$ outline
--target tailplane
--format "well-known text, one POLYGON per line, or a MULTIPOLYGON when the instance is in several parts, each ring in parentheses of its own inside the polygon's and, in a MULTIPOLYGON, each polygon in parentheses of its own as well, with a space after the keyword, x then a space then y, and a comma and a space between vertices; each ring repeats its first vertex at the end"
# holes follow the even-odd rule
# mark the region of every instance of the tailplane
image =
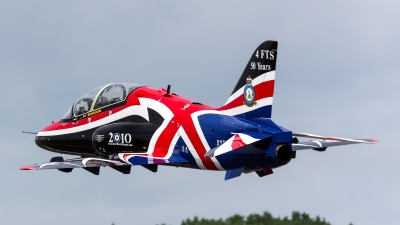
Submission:
POLYGON ((271 118, 272 107, 274 88, 277 53, 278 42, 274 41, 266 41, 257 47, 250 59, 227 102, 219 110, 223 111, 230 115, 249 119, 262 117, 263 118, 271 118))

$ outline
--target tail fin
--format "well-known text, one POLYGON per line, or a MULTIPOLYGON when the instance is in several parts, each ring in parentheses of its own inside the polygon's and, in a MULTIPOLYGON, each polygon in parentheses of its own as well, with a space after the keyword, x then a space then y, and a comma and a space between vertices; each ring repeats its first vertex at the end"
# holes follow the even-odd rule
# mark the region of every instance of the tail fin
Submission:
POLYGON ((219 110, 224 111, 230 115, 246 118, 256 118, 260 117, 267 118, 271 118, 272 105, 274 89, 277 52, 278 42, 274 41, 265 41, 255 50, 243 72, 227 102, 219 110))

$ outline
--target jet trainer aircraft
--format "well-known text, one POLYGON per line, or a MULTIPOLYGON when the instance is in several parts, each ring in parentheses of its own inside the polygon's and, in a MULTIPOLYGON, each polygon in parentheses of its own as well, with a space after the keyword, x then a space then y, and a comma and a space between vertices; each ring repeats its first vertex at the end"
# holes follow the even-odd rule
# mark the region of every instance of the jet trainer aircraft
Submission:
POLYGON ((237 177, 244 173, 256 172, 260 177, 274 173, 271 170, 287 164, 296 156, 296 151, 310 149, 318 151, 325 151, 327 147, 361 143, 372 143, 378 141, 373 139, 351 139, 321 136, 291 131, 278 125, 271 120, 278 43, 274 41, 265 41, 255 50, 226 103, 222 107, 216 108, 187 99, 170 92, 170 86, 166 89, 123 83, 114 83, 93 89, 79 99, 60 121, 53 123, 37 133, 35 142, 39 147, 53 152, 80 156, 77 158, 64 160, 61 156, 53 157, 50 162, 21 167, 21 170, 57 169, 63 172, 70 172, 75 168, 82 168, 98 176, 101 166, 108 166, 124 174, 129 174, 132 165, 140 165, 156 173, 158 165, 172 166, 208 170, 226 171, 225 180, 237 177), (317 139, 318 140, 300 142, 298 137, 317 139))

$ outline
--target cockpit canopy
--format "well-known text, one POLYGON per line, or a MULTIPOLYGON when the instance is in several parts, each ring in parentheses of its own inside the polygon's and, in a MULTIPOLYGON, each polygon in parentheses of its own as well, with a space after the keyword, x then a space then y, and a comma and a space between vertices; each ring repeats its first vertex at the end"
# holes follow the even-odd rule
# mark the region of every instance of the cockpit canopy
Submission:
POLYGON ((82 96, 68 111, 62 119, 65 120, 72 119, 73 117, 77 117, 89 112, 93 111, 112 105, 119 103, 125 100, 130 93, 137 88, 141 86, 141 85, 125 83, 114 83, 98 87, 91 90, 82 96))

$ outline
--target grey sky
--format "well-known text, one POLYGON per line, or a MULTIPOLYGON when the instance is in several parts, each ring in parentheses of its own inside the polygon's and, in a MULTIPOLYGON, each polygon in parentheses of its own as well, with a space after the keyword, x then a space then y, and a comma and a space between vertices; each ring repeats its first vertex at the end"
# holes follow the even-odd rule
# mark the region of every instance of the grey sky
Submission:
POLYGON ((2 0, 0 4, 0 71, 2 86, 0 90, 2 110, 0 119, 2 151, 0 177, 0 224, 112 224, 120 225, 168 223, 179 224, 182 219, 196 215, 211 218, 227 217, 235 213, 244 215, 269 211, 275 215, 285 216, 296 210, 325 217, 334 224, 373 225, 377 224, 396 225, 400 223, 399 134, 400 58, 400 1, 389 1, 226 1, 18 1, 2 0), (124 175, 107 168, 102 169, 99 177, 82 170, 74 170, 70 175, 54 171, 31 172, 18 170, 20 166, 47 161, 56 155, 36 147, 33 135, 21 134, 21 130, 36 131, 61 118, 74 101, 87 91, 99 85, 114 82, 131 82, 157 87, 172 85, 172 91, 188 98, 214 106, 222 105, 227 99, 255 48, 264 40, 278 40, 279 48, 273 115, 274 121, 290 130, 351 138, 376 138, 382 141, 375 145, 357 145, 333 148, 323 153, 311 151, 299 152, 297 158, 286 166, 275 170, 273 175, 261 179, 254 174, 243 175, 239 178, 223 182, 225 173, 161 167, 155 175, 141 167, 133 167, 131 175, 124 175))

